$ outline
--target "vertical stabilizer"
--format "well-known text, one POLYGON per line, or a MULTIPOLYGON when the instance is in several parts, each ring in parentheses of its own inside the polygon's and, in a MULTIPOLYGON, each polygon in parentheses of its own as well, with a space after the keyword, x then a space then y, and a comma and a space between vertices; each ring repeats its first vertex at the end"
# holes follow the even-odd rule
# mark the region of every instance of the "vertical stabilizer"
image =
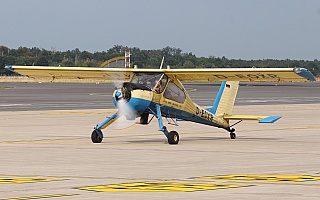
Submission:
POLYGON ((222 116, 228 114, 226 115, 230 115, 232 114, 232 110, 234 105, 237 93, 239 86, 239 81, 223 81, 221 85, 214 103, 212 107, 207 110, 218 116, 222 116))

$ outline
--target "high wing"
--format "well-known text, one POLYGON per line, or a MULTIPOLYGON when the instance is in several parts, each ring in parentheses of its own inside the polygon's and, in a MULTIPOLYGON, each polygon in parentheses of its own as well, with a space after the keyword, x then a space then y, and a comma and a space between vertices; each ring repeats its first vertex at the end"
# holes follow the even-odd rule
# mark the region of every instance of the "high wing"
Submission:
POLYGON ((6 66, 5 68, 9 70, 13 71, 19 74, 27 76, 31 78, 42 79, 77 79, 100 80, 119 80, 128 81, 133 73, 131 70, 125 70, 122 68, 105 68, 83 67, 55 67, 33 66, 6 66))
POLYGON ((166 73, 166 75, 174 77, 183 82, 209 82, 224 81, 271 82, 284 82, 293 81, 298 82, 311 81, 315 81, 315 78, 310 71, 304 68, 221 68, 199 69, 136 69, 114 68, 103 68, 81 67, 57 67, 23 66, 6 66, 7 69, 32 78, 38 78, 67 79, 83 79, 106 80, 114 80, 118 77, 125 81, 129 80, 133 73, 166 73))
POLYGON ((304 68, 214 68, 212 69, 175 69, 166 71, 166 75, 172 75, 181 81, 211 82, 220 81, 245 81, 252 82, 250 81, 259 82, 267 82, 278 81, 282 82, 293 81, 315 81, 315 77, 313 76, 311 72, 304 68))

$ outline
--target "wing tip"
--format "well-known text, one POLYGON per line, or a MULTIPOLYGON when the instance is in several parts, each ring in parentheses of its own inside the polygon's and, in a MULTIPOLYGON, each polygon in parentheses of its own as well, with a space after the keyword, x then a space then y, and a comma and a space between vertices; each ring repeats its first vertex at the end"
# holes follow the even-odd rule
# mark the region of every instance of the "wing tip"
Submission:
POLYGON ((259 123, 273 123, 280 119, 282 116, 269 116, 260 120, 259 119, 259 123))
POLYGON ((307 79, 309 81, 316 81, 315 77, 314 76, 308 69, 304 68, 301 68, 297 67, 293 69, 294 72, 300 76, 307 79))
POLYGON ((14 70, 11 65, 7 65, 6 67, 5 65, 5 69, 10 71, 14 71, 14 70))

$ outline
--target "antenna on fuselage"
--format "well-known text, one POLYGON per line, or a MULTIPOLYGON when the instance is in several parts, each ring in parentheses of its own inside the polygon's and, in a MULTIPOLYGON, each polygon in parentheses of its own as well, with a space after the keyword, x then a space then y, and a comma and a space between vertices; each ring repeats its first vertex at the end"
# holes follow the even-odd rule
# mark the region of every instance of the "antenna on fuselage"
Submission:
POLYGON ((164 56, 163 56, 160 67, 161 70, 163 65, 164 60, 164 56))

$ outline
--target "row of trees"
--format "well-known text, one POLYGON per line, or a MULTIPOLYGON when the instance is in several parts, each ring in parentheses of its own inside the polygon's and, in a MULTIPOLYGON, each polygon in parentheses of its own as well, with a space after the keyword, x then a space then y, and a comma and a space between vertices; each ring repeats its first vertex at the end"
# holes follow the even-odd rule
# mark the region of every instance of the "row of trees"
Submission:
POLYGON ((164 66, 168 65, 172 68, 233 68, 237 67, 241 68, 256 67, 258 68, 267 67, 285 68, 290 67, 303 67, 309 69, 314 74, 318 76, 320 75, 320 61, 316 60, 312 61, 296 60, 276 60, 272 59, 254 60, 228 59, 224 57, 221 58, 212 56, 208 57, 197 57, 192 53, 185 53, 179 48, 166 47, 162 49, 154 50, 142 50, 136 47, 131 48, 119 45, 115 45, 115 46, 106 51, 92 53, 87 51, 81 51, 77 48, 73 50, 69 50, 64 52, 61 51, 41 49, 36 47, 30 48, 24 47, 20 47, 17 49, 10 49, 4 46, 0 46, 0 75, 10 75, 10 73, 4 69, 5 65, 25 65, 48 66, 71 66, 92 67, 96 67, 106 60, 119 56, 123 56, 125 50, 130 50, 132 55, 131 57, 132 65, 136 65, 140 68, 158 68, 161 62, 162 57, 165 56, 165 61, 164 66))

